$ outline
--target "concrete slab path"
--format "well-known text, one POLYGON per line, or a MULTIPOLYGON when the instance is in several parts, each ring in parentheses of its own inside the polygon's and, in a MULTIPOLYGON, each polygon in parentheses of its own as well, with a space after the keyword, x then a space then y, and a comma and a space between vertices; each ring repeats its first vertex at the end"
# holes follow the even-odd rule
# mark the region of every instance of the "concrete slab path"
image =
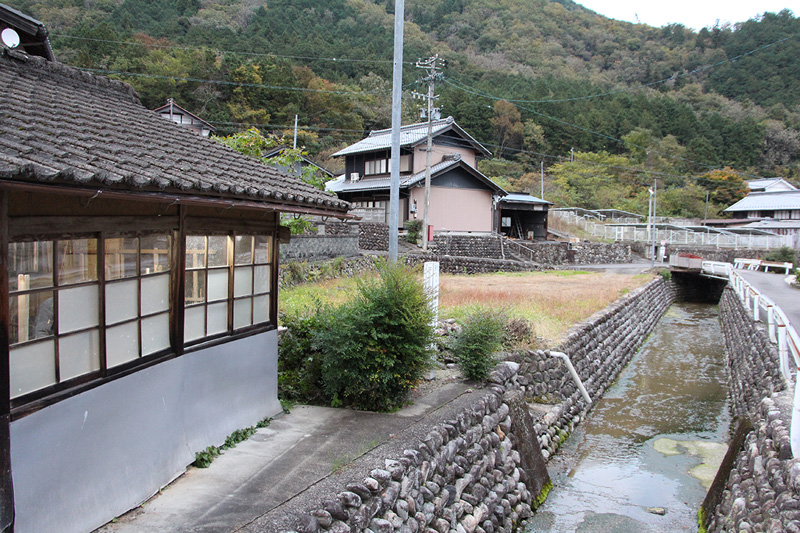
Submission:
MULTIPOLYGON (((432 388, 431 392, 415 400, 414 404, 395 413, 387 414, 312 406, 295 406, 289 414, 279 416, 249 439, 224 452, 206 469, 190 467, 187 472, 142 505, 97 531, 105 533, 283 531, 281 525, 309 504, 318 503, 319 497, 329 490, 328 497, 335 497, 336 492, 344 489, 344 481, 339 481, 336 474, 346 470, 359 475, 383 464, 362 460, 372 451, 383 448, 401 434, 408 435, 425 434, 432 414, 439 410, 446 411, 449 404, 463 404, 458 399, 471 389, 462 380, 449 380, 432 388), (352 467, 360 460, 364 464, 359 470, 352 467)), ((392 450, 399 458, 411 439, 404 438, 399 450, 392 450)), ((374 454, 376 459, 386 454, 385 450, 374 454)))

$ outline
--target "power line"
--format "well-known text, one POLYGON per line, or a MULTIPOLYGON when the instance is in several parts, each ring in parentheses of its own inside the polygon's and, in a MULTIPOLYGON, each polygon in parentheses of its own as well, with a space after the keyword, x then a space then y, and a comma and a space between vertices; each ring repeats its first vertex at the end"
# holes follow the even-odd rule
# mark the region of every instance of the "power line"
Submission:
POLYGON ((732 62, 773 46, 800 35, 796 33, 728 59, 722 60, 715 63, 702 66, 687 72, 673 75, 667 78, 633 87, 584 96, 556 99, 534 100, 528 100, 501 98, 478 90, 460 82, 448 79, 445 81, 455 87, 468 92, 488 98, 499 100, 505 100, 512 103, 525 103, 529 104, 550 103, 560 103, 564 102, 588 100, 623 93, 630 92, 659 85, 685 77, 706 71, 726 63, 732 62))
MULTIPOLYGON (((106 69, 96 69, 77 67, 80 70, 88 72, 97 73, 105 75, 114 75, 136 77, 182 81, 244 87, 249 87, 278 90, 321 93, 347 95, 372 95, 387 94, 391 92, 391 89, 386 89, 367 91, 346 91, 306 88, 302 87, 277 86, 261 84, 234 82, 219 80, 213 80, 188 77, 171 76, 108 70, 106 69)), ((404 86, 404 88, 411 86, 413 83, 404 86)))
POLYGON ((362 59, 326 57, 284 55, 269 53, 246 52, 208 48, 173 45, 163 45, 159 44, 112 40, 85 37, 55 33, 49 33, 50 37, 55 37, 103 43, 136 46, 142 46, 150 48, 185 50, 196 51, 211 51, 222 54, 239 55, 257 57, 273 57, 277 58, 316 61, 367 63, 377 63, 392 64, 392 60, 368 59, 362 59))

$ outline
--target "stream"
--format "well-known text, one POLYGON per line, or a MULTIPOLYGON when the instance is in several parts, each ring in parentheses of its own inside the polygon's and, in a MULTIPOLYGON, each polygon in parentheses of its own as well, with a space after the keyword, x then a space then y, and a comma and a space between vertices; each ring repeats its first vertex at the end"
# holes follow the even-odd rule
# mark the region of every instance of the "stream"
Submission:
POLYGON ((724 352, 717 307, 709 304, 677 303, 668 309, 649 338, 631 362, 548 464, 553 486, 548 498, 528 523, 525 532, 658 532, 697 531, 697 512, 727 448, 729 420, 724 352))

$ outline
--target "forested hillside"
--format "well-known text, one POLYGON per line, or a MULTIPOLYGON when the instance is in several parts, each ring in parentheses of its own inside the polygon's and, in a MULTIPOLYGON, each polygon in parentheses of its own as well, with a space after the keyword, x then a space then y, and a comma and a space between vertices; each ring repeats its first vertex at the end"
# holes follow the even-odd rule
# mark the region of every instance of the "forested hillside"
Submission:
MULTIPOLYGON (((648 186, 658 177, 661 215, 702 216, 707 191, 713 203, 711 216, 744 191, 742 181, 758 176, 800 177, 800 21, 789 10, 729 27, 706 28, 697 33, 678 24, 657 28, 609 20, 568 0, 406 0, 404 122, 416 121, 419 112, 409 93, 423 73, 414 67, 414 60, 437 53, 449 62, 437 89, 443 114, 451 116, 496 154, 480 168, 510 190, 530 190, 539 195, 539 161, 544 161, 548 176, 545 197, 558 203, 646 211, 648 186), (577 161, 569 162, 570 150, 574 148, 577 161)), ((374 128, 389 127, 394 0, 3 0, 8 4, 43 21, 48 27, 58 60, 132 83, 148 107, 160 106, 169 97, 214 124, 222 136, 253 126, 278 135, 289 130, 297 114, 302 128, 300 139, 312 156, 337 169, 328 155, 374 128)))

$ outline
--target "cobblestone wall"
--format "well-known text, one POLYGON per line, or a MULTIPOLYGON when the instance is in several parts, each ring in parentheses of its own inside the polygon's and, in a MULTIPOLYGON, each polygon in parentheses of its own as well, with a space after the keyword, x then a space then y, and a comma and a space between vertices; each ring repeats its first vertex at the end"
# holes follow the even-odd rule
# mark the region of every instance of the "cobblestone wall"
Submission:
POLYGON ((482 258, 503 259, 502 250, 499 237, 495 234, 483 235, 441 234, 436 234, 429 248, 433 253, 444 256, 480 257, 482 258))
POLYGON ((355 235, 324 235, 293 235, 289 243, 280 245, 281 260, 310 259, 318 259, 340 257, 349 257, 359 255, 359 238, 355 235))
POLYGON ((739 451, 723 492, 721 501, 710 523, 709 531, 783 531, 800 532, 800 463, 792 457, 790 439, 792 392, 779 372, 778 354, 762 326, 754 322, 732 289, 728 288, 724 292, 720 305, 720 313, 728 359, 729 385, 735 415, 749 417, 754 429, 747 435, 743 449, 739 451))
POLYGON ((358 227, 358 245, 362 250, 381 251, 388 251, 389 247, 389 229, 388 225, 379 223, 367 223, 361 222, 358 227))
POLYGON ((624 244, 616 243, 607 244, 603 243, 575 243, 570 245, 571 249, 575 251, 574 256, 574 262, 577 264, 598 264, 621 263, 627 263, 631 262, 631 250, 630 246, 624 244))
POLYGON ((432 254, 407 254, 404 259, 407 264, 414 265, 428 261, 438 261, 440 264, 440 272, 454 274, 470 274, 500 272, 539 271, 544 269, 539 265, 534 263, 528 263, 510 260, 480 258, 478 257, 439 256, 432 254))
MULTIPOLYGON (((530 351, 514 356, 520 361, 507 361, 497 366, 490 376, 490 391, 450 420, 446 420, 421 438, 417 446, 404 451, 402 457, 386 458, 384 467, 372 470, 369 476, 352 482, 308 514, 300 517, 297 529, 300 533, 364 531, 383 532, 463 532, 478 533, 511 532, 530 514, 533 502, 532 487, 541 488, 541 479, 535 479, 524 465, 527 455, 521 448, 516 428, 534 426, 530 431, 539 436, 543 455, 548 458, 585 415, 587 406, 559 361, 543 351, 530 351), (522 395, 551 403, 532 418, 527 408, 515 408, 515 399, 522 395)), ((572 330, 567 339, 558 349, 569 354, 591 396, 599 397, 634 354, 679 291, 676 285, 659 278, 625 297, 572 330)))

